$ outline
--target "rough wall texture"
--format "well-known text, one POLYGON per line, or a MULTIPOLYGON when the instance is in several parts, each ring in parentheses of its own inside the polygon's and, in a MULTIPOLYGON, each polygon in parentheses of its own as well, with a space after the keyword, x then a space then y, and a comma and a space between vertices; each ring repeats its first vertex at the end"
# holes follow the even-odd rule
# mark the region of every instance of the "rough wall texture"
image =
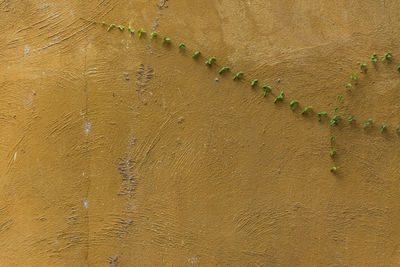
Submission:
POLYGON ((400 123, 399 74, 393 70, 400 57, 400 0, 171 0, 167 2, 156 0, 115 1, 109 0, 52 0, 0 0, 0 218, 0 266, 373 266, 400 266, 400 140, 393 128, 400 123), (273 105, 271 96, 263 97, 261 88, 251 89, 247 82, 233 82, 231 76, 219 77, 215 67, 205 68, 203 58, 194 61, 189 52, 179 54, 176 47, 178 42, 185 42, 189 49, 200 49, 204 55, 215 56, 219 64, 225 64, 272 85, 274 94, 284 89, 287 101, 273 105), (356 115, 360 122, 372 116, 377 123, 367 131, 343 121, 337 126, 329 128, 329 118, 318 122, 314 116, 303 116, 289 109, 288 100, 295 98, 305 105, 312 104, 315 110, 331 112, 338 104, 335 98, 343 93, 345 97, 340 107, 344 113, 356 115), (80 18, 153 29, 173 39, 171 46, 162 46, 159 41, 116 30, 108 32, 101 26, 80 18), (358 62, 369 60, 370 54, 393 51, 393 63, 381 63, 362 74, 357 88, 347 92, 344 86, 352 72, 359 72, 358 62), (337 164, 342 168, 335 176, 328 171, 332 165, 329 136, 337 135, 337 164), (378 122, 387 122, 390 131, 381 134, 378 122))

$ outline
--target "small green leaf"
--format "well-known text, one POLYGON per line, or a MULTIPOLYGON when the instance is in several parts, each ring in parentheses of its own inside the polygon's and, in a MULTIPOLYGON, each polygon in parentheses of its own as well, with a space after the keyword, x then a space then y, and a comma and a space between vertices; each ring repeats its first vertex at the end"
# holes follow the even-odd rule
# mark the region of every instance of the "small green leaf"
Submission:
POLYGON ((142 28, 140 29, 139 29, 138 33, 139 37, 139 39, 142 35, 148 33, 142 28))
POLYGON ((192 56, 194 58, 200 55, 202 53, 199 51, 195 51, 192 56))
POLYGON ((336 153, 336 148, 332 148, 330 152, 330 156, 333 157, 336 153))
POLYGON ((334 112, 335 113, 336 113, 341 109, 339 107, 335 107, 334 112))
POLYGON ((119 25, 118 28, 122 31, 126 28, 122 25, 119 25))
POLYGON ((400 65, 398 65, 397 68, 398 71, 400 71, 400 65))
POLYGON ((340 167, 335 166, 331 168, 330 170, 331 172, 335 172, 340 169, 338 168, 340 167))
POLYGON ((336 137, 335 136, 331 136, 330 138, 331 144, 334 140, 335 142, 336 137))
POLYGON ((337 123, 339 118, 341 118, 341 115, 340 114, 337 114, 333 115, 330 121, 330 125, 338 124, 337 123))
POLYGON ((254 79, 251 83, 252 88, 253 87, 258 84, 258 79, 254 79))
POLYGON ((353 85, 351 83, 347 83, 345 86, 347 88, 349 88, 353 85))
POLYGON ((220 74, 226 71, 229 71, 230 69, 230 67, 226 66, 223 67, 218 71, 219 73, 220 74))
POLYGON ((360 69, 363 70, 367 67, 367 63, 363 62, 365 63, 360 63, 360 69))
POLYGON ((239 79, 243 76, 244 72, 243 71, 239 71, 233 78, 233 80, 239 79))
POLYGON ((372 56, 370 57, 372 62, 377 62, 377 55, 376 54, 372 54, 374 55, 370 55, 372 56))
POLYGON ((400 125, 398 125, 397 128, 397 132, 400 133, 400 125))
POLYGON ((350 77, 352 80, 357 81, 357 79, 358 79, 356 74, 352 74, 350 77))
POLYGON ((382 123, 381 128, 381 132, 384 132, 386 130, 387 126, 385 123, 382 123))
POLYGON ((389 60, 392 58, 391 52, 386 52, 382 58, 382 61, 389 60))
POLYGON ((348 121, 351 122, 356 121, 353 115, 351 115, 348 117, 348 121))
POLYGON ((110 24, 107 30, 108 31, 109 31, 113 28, 117 26, 114 24, 110 24))
POLYGON ((162 43, 163 44, 169 44, 171 41, 172 40, 168 37, 164 37, 162 43))
POLYGON ((299 100, 292 100, 289 104, 292 110, 296 110, 295 109, 299 102, 297 101, 299 100))
POLYGON ((215 62, 216 58, 214 57, 212 57, 208 59, 205 63, 207 65, 211 66, 214 60, 215 62))
POLYGON ((304 114, 310 110, 310 111, 314 108, 312 106, 308 106, 306 107, 305 107, 301 113, 302 114, 304 114))
POLYGON ((343 95, 339 95, 337 98, 337 100, 339 103, 343 100, 344 96, 343 95))
POLYGON ((365 128, 373 122, 372 118, 369 118, 363 125, 364 129, 365 128))
POLYGON ((321 119, 323 115, 327 115, 327 112, 319 112, 317 113, 318 117, 318 121, 321 121, 321 119))
POLYGON ((275 103, 280 100, 281 101, 283 101, 284 97, 284 92, 282 91, 281 90, 279 96, 275 97, 273 101, 275 103))
POLYGON ((185 49, 186 47, 185 43, 180 43, 178 47, 180 49, 178 50, 185 49))
POLYGON ((129 25, 128 29, 131 34, 134 33, 135 30, 130 26, 129 25))
POLYGON ((262 86, 263 90, 263 96, 265 97, 268 91, 271 91, 272 87, 268 85, 269 86, 266 85, 264 85, 262 86))
MULTIPOLYGON (((150 38, 152 39, 158 36, 158 33, 154 31, 152 33, 151 31, 150 38)), ((170 39, 167 37, 166 36, 163 40, 163 44, 166 40, 166 39, 170 39)))

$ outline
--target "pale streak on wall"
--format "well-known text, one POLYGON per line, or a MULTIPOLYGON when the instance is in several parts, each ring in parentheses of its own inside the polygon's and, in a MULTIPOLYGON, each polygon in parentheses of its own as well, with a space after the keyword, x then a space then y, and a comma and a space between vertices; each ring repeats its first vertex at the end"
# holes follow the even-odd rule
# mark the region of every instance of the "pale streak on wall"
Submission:
POLYGON ((378 125, 369 131, 342 123, 337 128, 329 128, 327 119, 322 122, 290 112, 287 100, 295 98, 319 111, 335 109, 337 95, 342 94, 350 73, 357 71, 359 62, 368 60, 371 53, 390 50, 399 58, 400 1, 357 0, 319 1, 312 0, 170 1, 159 7, 161 1, 60 1, 38 1, 2 0, 0 4, 0 85, 0 266, 226 266, 398 266, 400 261, 400 160, 399 137, 392 130, 399 122, 399 75, 393 71, 394 64, 379 64, 378 69, 370 68, 352 94, 345 93, 343 112, 355 114, 360 121, 372 116, 378 125), (176 48, 178 42, 185 42, 189 49, 200 49, 204 55, 215 56, 218 63, 234 67, 272 85, 275 93, 282 89, 288 97, 285 103, 273 105, 271 96, 263 99, 260 89, 252 90, 246 83, 232 83, 230 75, 216 83, 216 68, 207 69, 202 60, 193 61, 189 53, 180 56, 176 48), (103 27, 82 21, 80 17, 157 30, 173 40, 172 48, 163 47, 154 40, 133 38, 116 30, 107 33, 103 27), (330 175, 329 136, 337 135, 338 162, 342 169, 338 176, 330 175), (378 123, 385 121, 392 128, 387 134, 380 134, 378 123))

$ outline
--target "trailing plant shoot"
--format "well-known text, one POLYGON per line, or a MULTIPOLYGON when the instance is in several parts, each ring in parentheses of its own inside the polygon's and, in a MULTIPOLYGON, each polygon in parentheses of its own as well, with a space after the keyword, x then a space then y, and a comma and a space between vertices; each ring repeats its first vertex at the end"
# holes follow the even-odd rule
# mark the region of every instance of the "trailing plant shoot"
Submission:
POLYGON ((292 100, 289 105, 290 105, 291 109, 294 110, 295 110, 296 106, 298 106, 298 102, 299 104, 298 100, 292 100))
MULTIPOLYGON (((158 33, 154 31, 152 33, 151 31, 150 38, 152 39, 158 36, 158 33)), ((166 38, 170 39, 167 37, 163 39, 163 43, 164 43, 166 38)))
POLYGON ((227 66, 225 66, 221 68, 218 72, 220 74, 226 71, 229 71, 231 69, 227 66))
POLYGON ((382 61, 389 60, 392 58, 391 52, 387 52, 383 54, 385 55, 382 57, 382 61))
POLYGON ((208 59, 205 63, 207 65, 211 66, 214 60, 215 62, 216 58, 214 57, 212 57, 208 59))
POLYGON ((263 85, 263 96, 265 97, 268 91, 271 91, 272 87, 268 85, 267 87, 267 85, 263 85))
POLYGON ((113 28, 117 26, 114 24, 110 24, 107 30, 108 31, 109 31, 113 28))
POLYGON ((373 120, 371 119, 373 118, 369 118, 363 125, 364 129, 365 128, 371 124, 373 120))
POLYGON ((319 112, 317 113, 318 117, 318 121, 321 121, 321 119, 323 115, 327 115, 327 112, 319 112))
POLYGON ((187 46, 183 43, 180 43, 178 47, 179 49, 179 50, 187 48, 185 47, 187 46))
POLYGON ((200 55, 202 53, 199 51, 195 51, 192 55, 193 59, 194 58, 200 55))
POLYGON ((148 33, 142 28, 140 29, 139 29, 138 33, 139 37, 139 39, 142 35, 148 33))
POLYGON ((281 90, 279 96, 275 97, 273 101, 275 103, 277 103, 277 101, 283 101, 284 97, 284 92, 282 91, 281 90))
POLYGON ((303 115, 309 111, 310 111, 314 108, 312 106, 309 106, 305 107, 301 113, 302 115, 303 113, 303 115))
POLYGON ((243 71, 239 71, 236 75, 235 73, 235 77, 234 75, 233 80, 235 80, 239 79, 243 76, 244 72, 243 71))
POLYGON ((258 79, 254 79, 251 83, 251 87, 253 87, 257 85, 258 83, 258 79))

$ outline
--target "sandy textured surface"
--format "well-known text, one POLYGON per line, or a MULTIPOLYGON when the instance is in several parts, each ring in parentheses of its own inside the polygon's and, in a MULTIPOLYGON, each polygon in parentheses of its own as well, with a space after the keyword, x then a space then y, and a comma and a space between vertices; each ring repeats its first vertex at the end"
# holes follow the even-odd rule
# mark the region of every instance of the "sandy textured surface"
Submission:
POLYGON ((400 266, 400 138, 394 130, 400 122, 400 73, 394 69, 400 62, 400 0, 192 0, 82 1, 0 0, 0 266, 365 266, 400 266), (336 97, 344 94, 340 112, 354 115, 358 121, 353 127, 346 120, 331 128, 327 117, 319 123, 314 113, 302 117, 299 111, 292 112, 288 104, 290 99, 299 99, 301 107, 312 104, 315 111, 331 111, 338 105, 336 97), (115 29, 108 32, 104 27, 79 18, 153 29, 172 39, 171 45, 160 45, 160 39, 140 38, 115 29), (198 48, 204 56, 216 56, 218 65, 230 65, 233 71, 245 70, 246 81, 233 82, 231 72, 219 77, 216 66, 204 67, 205 58, 191 59, 191 53, 198 48), (286 96, 285 102, 273 104, 271 94, 264 98, 260 87, 251 89, 247 82, 254 78, 272 85, 274 95, 284 89, 286 96), (336 135, 336 164, 342 168, 335 176, 328 171, 334 164, 329 156, 331 135, 336 135), (374 68, 368 59, 373 52, 381 54, 390 50, 394 57, 392 62, 379 62, 374 68), (349 92, 344 87, 353 71, 359 75, 359 84, 349 92), (360 124, 371 116, 375 124, 365 131, 360 124), (358 66, 361 61, 369 62, 368 73, 361 74, 358 66), (188 51, 179 54, 177 46, 181 41, 186 43, 188 51), (388 124, 388 131, 382 134, 379 129, 382 122, 388 124))

